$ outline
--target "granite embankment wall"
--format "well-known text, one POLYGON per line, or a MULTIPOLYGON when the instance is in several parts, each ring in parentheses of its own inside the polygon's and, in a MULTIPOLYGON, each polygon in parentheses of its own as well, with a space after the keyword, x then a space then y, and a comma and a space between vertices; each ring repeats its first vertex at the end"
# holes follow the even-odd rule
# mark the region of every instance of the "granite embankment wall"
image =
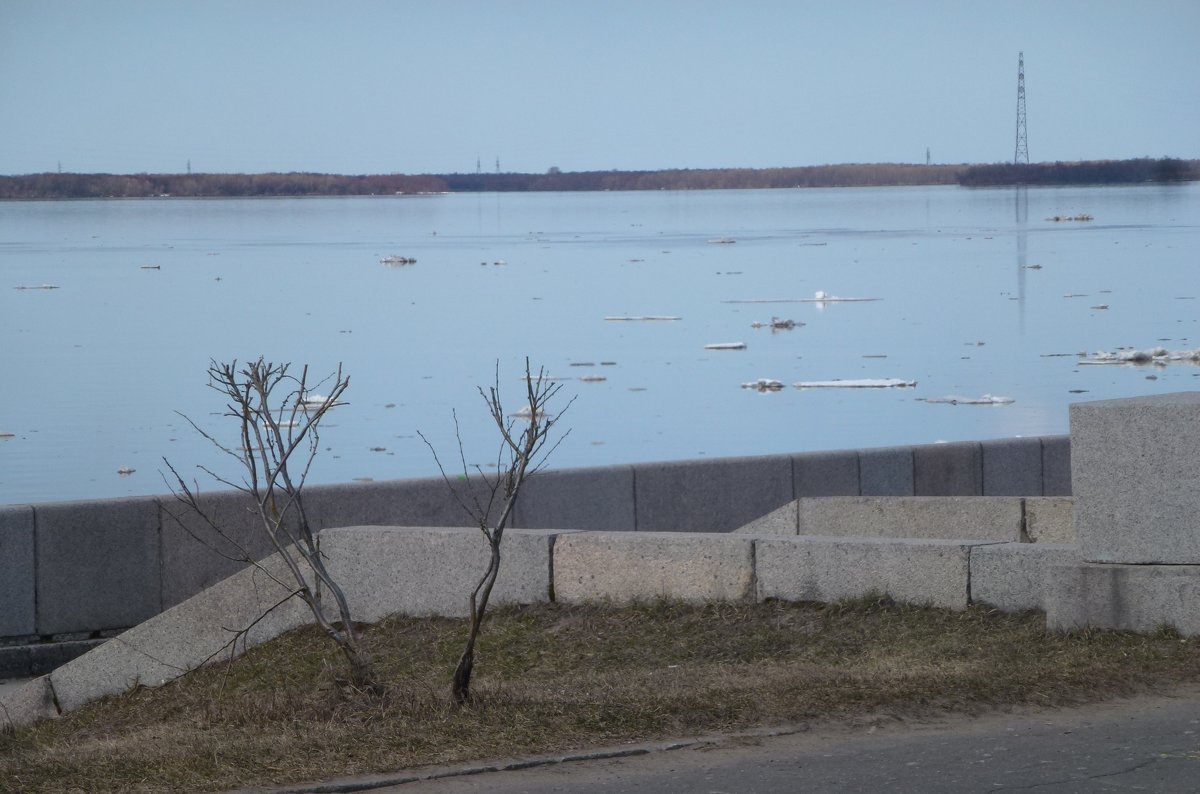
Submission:
MULTIPOLYGON (((233 559, 236 543, 257 559, 272 551, 255 526, 247 498, 235 492, 216 492, 203 496, 204 507, 229 538, 220 537, 171 496, 0 506, 0 678, 42 674, 123 630, 170 608, 245 567, 233 559)), ((1061 496, 1071 495, 1070 438, 1045 437, 542 471, 527 483, 513 518, 513 528, 661 532, 730 532, 798 498, 817 496, 1061 496)), ((470 523, 458 500, 470 497, 476 483, 457 481, 455 496, 439 478, 310 487, 306 504, 316 529, 372 525, 454 527, 470 523)))

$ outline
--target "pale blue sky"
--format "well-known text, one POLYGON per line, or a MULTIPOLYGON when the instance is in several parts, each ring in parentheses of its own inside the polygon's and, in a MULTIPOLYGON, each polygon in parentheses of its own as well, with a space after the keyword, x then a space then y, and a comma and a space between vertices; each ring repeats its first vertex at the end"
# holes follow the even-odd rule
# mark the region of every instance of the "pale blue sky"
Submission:
POLYGON ((1025 52, 1029 148, 1032 161, 1158 156, 1200 157, 1200 0, 985 2, 830 0, 716 2, 669 0, 519 0, 398 2, 277 0, 0 0, 0 175, 53 171, 178 172, 185 170, 243 172, 306 170, 345 173, 474 171, 478 157, 486 170, 518 171, 792 166, 844 162, 923 162, 928 146, 936 163, 1010 161, 1014 149, 1017 54, 1025 52))

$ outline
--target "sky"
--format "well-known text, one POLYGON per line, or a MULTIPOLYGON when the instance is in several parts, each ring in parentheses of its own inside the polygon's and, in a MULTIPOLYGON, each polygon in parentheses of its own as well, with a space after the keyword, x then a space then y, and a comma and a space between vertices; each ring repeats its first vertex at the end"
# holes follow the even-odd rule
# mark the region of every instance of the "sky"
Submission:
POLYGON ((1028 141, 1031 161, 1200 155, 1200 0, 1004 0, 790 0, 606 0, 338 0, 0 0, 0 175, 51 171, 141 173, 219 172, 436 173, 492 171, 521 172, 799 166, 854 162, 925 163, 927 149, 934 163, 1012 161, 1015 143, 1018 53, 1024 52, 1028 141))

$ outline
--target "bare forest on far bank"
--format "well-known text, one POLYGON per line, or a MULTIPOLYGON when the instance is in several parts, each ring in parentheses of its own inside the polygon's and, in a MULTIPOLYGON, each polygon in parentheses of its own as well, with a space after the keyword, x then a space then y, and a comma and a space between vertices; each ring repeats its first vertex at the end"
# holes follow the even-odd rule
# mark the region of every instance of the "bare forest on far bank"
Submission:
POLYGON ((544 173, 502 173, 343 175, 298 172, 249 174, 192 173, 182 174, 92 174, 52 172, 0 177, 0 199, 18 200, 173 197, 198 198, 381 195, 463 192, 684 190, 941 185, 984 187, 1015 185, 1119 184, 1200 180, 1200 161, 1166 158, 1051 163, 970 165, 854 164, 769 168, 678 169, 647 171, 602 171, 568 172, 553 167, 544 173))

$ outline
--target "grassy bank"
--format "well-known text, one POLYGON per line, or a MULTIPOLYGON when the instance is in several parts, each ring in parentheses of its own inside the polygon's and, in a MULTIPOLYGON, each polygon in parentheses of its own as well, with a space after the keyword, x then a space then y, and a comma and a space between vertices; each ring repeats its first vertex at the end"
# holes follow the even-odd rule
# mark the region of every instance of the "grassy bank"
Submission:
POLYGON ((881 710, 907 717, 950 711, 971 712, 1018 704, 1063 705, 1200 680, 1200 643, 1164 631, 1149 637, 1108 631, 1047 635, 1042 614, 1005 615, 978 607, 959 613, 867 601, 840 605, 784 604, 686 606, 667 602, 624 609, 551 605, 499 611, 489 620, 477 658, 477 704, 462 710, 447 704, 450 673, 465 632, 464 621, 398 618, 370 627, 366 636, 389 690, 374 698, 346 687, 340 657, 312 631, 301 630, 251 652, 237 663, 206 668, 160 689, 138 690, 20 732, 0 735, 0 791, 183 791, 290 782, 725 730, 863 715, 881 710))

